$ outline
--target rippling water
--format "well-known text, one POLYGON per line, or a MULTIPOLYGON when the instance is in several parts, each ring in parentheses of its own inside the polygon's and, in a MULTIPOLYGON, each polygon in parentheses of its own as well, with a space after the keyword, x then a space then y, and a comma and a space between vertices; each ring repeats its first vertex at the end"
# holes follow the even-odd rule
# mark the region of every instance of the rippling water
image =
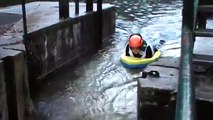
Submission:
POLYGON ((126 69, 120 64, 119 59, 120 53, 121 55, 127 43, 128 36, 132 33, 141 33, 144 39, 158 46, 160 40, 164 40, 167 42, 160 49, 164 52, 163 56, 179 56, 180 54, 181 16, 181 12, 182 4, 180 0, 116 0, 118 1, 107 0, 116 6, 117 10, 116 17, 116 33, 108 40, 104 44, 102 49, 95 53, 89 53, 83 57, 85 59, 79 59, 75 66, 73 65, 65 69, 61 72, 49 78, 48 79, 49 83, 44 85, 40 90, 40 92, 34 101, 36 110, 37 110, 40 120, 136 120, 136 110, 137 82, 132 79, 132 76, 142 70, 132 70, 126 69))

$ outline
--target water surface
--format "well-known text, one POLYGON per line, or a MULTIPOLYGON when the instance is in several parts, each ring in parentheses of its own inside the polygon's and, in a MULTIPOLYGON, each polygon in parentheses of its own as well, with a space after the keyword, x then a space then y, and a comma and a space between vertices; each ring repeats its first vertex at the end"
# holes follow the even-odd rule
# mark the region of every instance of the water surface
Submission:
POLYGON ((115 5, 117 10, 116 17, 116 32, 109 40, 105 41, 103 47, 97 52, 89 53, 80 59, 75 64, 48 78, 48 83, 42 86, 34 102, 40 120, 136 120, 137 111, 136 110, 137 101, 136 103, 137 91, 137 82, 131 77, 141 71, 140 69, 132 70, 127 69, 122 66, 119 61, 119 57, 124 51, 125 46, 128 41, 128 36, 133 33, 141 33, 144 39, 155 45, 159 45, 160 40, 164 40, 167 42, 160 49, 164 52, 163 56, 180 56, 180 50, 181 24, 181 12, 182 4, 180 0, 114 0, 116 1, 109 0, 107 1, 115 5))

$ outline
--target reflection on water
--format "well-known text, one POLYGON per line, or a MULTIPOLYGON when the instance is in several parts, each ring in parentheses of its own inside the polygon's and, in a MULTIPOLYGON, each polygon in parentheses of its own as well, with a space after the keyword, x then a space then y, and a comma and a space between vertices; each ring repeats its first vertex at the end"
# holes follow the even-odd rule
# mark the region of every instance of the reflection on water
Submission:
POLYGON ((34 101, 40 120, 132 120, 136 119, 136 95, 137 87, 136 89, 137 82, 132 77, 132 75, 139 73, 141 69, 133 70, 126 69, 119 63, 119 57, 124 50, 129 35, 136 32, 142 34, 144 39, 158 46, 160 40, 164 40, 167 42, 160 49, 164 52, 163 56, 168 56, 172 55, 179 56, 181 19, 181 1, 177 0, 119 0, 115 1, 109 0, 109 2, 115 5, 117 9, 116 32, 108 41, 104 43, 103 48, 96 53, 89 53, 73 65, 67 68, 60 73, 48 78, 50 82, 42 87, 37 97, 34 101))

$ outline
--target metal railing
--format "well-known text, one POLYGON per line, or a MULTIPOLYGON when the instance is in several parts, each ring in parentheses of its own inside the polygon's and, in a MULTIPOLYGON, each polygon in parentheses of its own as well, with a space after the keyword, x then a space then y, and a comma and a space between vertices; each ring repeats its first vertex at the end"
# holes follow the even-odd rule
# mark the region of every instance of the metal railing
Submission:
MULTIPOLYGON (((24 31, 23 38, 23 42, 25 46, 26 53, 24 54, 28 54, 29 52, 26 46, 27 42, 27 33, 28 35, 27 24, 26 13, 26 9, 25 2, 26 4, 25 0, 22 0, 22 12, 23 26, 23 33, 24 31)), ((27 56, 28 55, 25 56, 28 60, 27 56)))
POLYGON ((194 0, 183 0, 183 8, 182 31, 181 50, 180 68, 179 75, 179 79, 178 90, 176 108, 176 112, 175 119, 178 120, 196 120, 195 98, 194 87, 192 77, 192 65, 193 51, 194 41, 193 43, 194 37, 193 29, 194 21, 194 0))

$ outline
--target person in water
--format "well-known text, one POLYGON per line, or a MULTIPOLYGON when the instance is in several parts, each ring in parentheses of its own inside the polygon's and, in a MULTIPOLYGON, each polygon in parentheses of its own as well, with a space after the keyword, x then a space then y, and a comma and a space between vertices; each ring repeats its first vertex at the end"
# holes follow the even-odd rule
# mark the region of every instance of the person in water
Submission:
POLYGON ((151 58, 157 50, 157 49, 152 46, 153 45, 146 44, 148 43, 144 40, 143 39, 141 35, 139 34, 132 34, 129 38, 129 42, 127 46, 126 47, 126 56, 128 56, 140 58, 151 58))

